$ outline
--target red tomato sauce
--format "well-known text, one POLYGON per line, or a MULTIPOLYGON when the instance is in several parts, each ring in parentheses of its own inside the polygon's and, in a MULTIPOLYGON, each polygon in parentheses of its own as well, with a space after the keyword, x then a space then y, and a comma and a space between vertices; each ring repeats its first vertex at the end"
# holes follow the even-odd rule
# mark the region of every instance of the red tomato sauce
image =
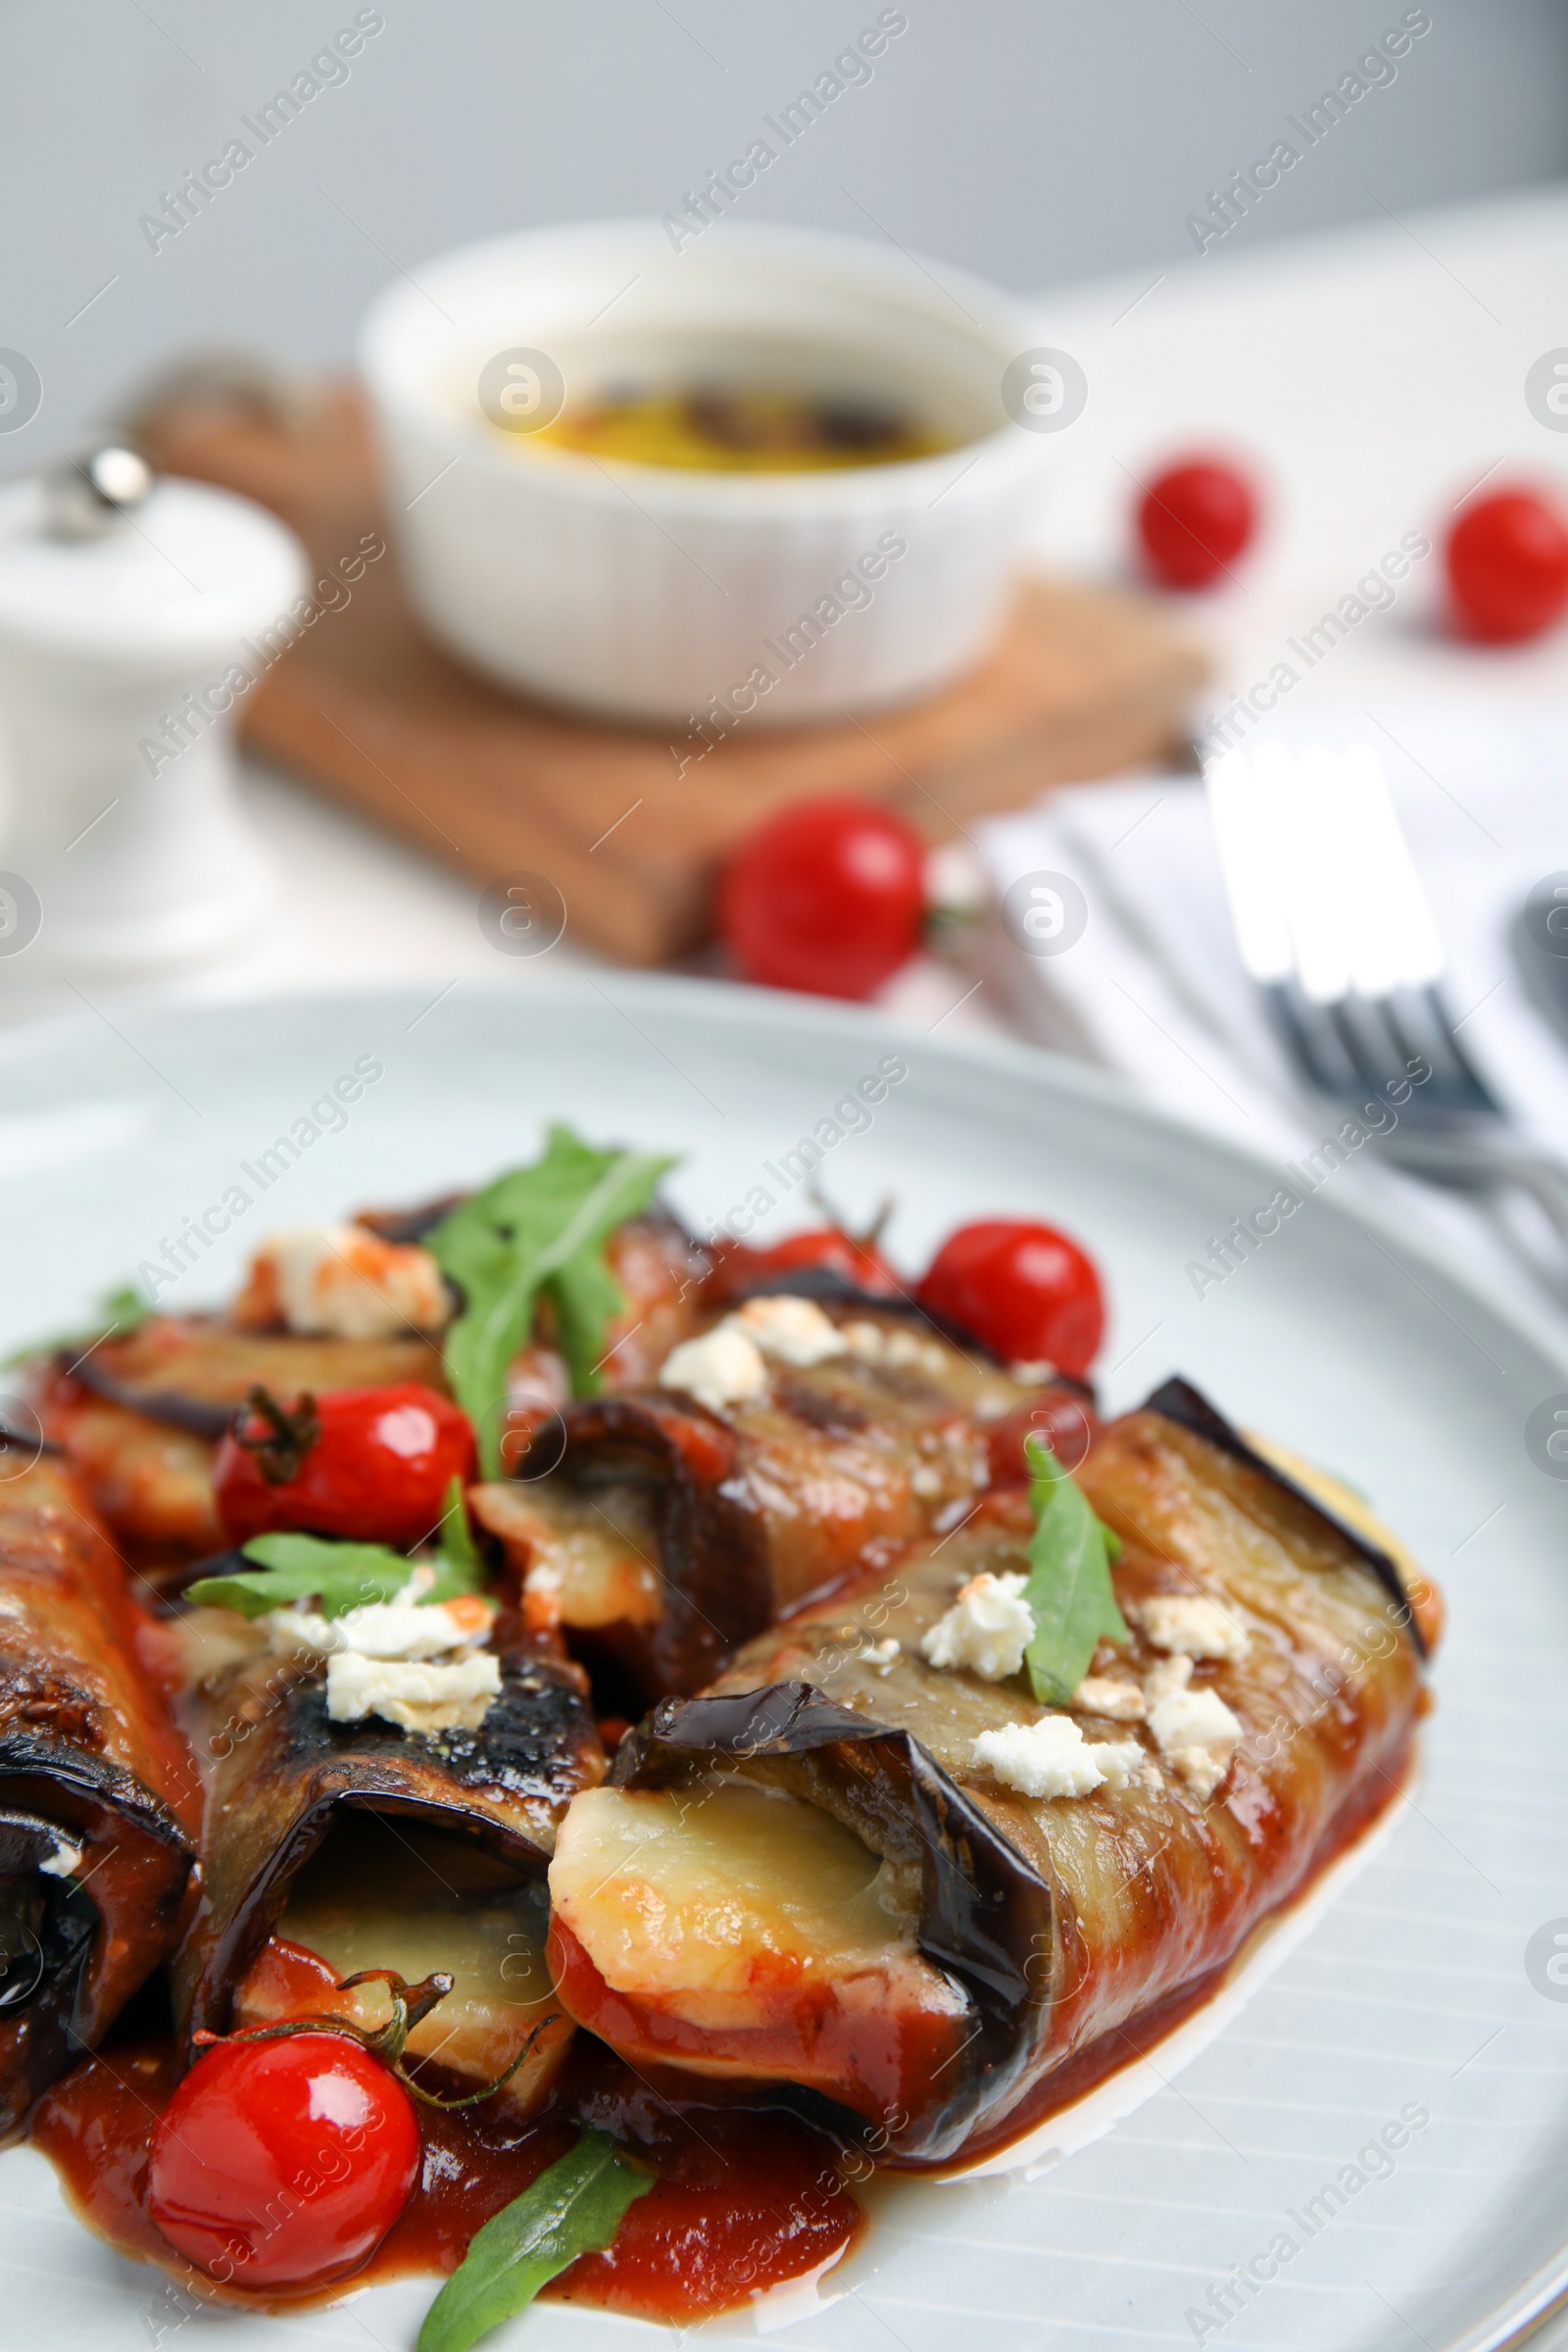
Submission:
MULTIPOLYGON (((584 2125, 606 2131, 658 2175, 655 2187, 629 2207, 611 2250, 581 2258, 543 2290, 544 2295, 655 2321, 692 2324, 820 2268, 855 2244, 865 2220, 843 2176, 865 2157, 844 2160, 829 2139, 788 2115, 760 2106, 759 2086, 700 2080, 669 2066, 631 2067, 581 2031, 544 2112, 524 2120, 496 2102, 451 2114, 420 2104, 421 2179, 407 2208, 366 2267, 350 2281, 289 2299, 288 2308, 331 2300, 350 2286, 456 2269, 475 2231, 567 2151, 584 2125)), ((146 2209, 146 2180, 152 2126, 182 2072, 172 2036, 111 2043, 47 2091, 33 2112, 30 2140, 53 2161, 77 2215, 124 2255, 160 2263, 196 2298, 236 2307, 278 2306, 220 2285, 183 2260, 164 2238, 146 2209)), ((1014 2141, 1144 2054, 1223 1986, 1234 1962, 1194 1980, 1121 2031, 1099 2036, 1048 2074, 1014 2109, 965 2145, 958 2168, 1014 2141)), ((1384 1809, 1404 1779, 1409 1744, 1390 1772, 1341 1812, 1283 1909, 1289 1909, 1384 1809)))
MULTIPOLYGON (((656 2321, 696 2322, 809 2272, 848 2250, 862 2227, 861 2210, 844 2183, 829 2141, 783 2115, 680 2105, 585 2038, 551 2106, 541 2118, 522 2120, 494 2109, 448 2114, 421 2104, 422 2178, 400 2220, 354 2280, 287 2299, 289 2309, 400 2275, 448 2273, 459 2265, 474 2232, 570 2148, 581 2122, 607 2129, 659 2174, 654 2188, 629 2208, 610 2252, 580 2258, 544 2294, 656 2321)), ((112 2046, 86 2061, 46 2093, 33 2114, 31 2142, 52 2159, 77 2215, 122 2254, 158 2263, 198 2299, 234 2307, 279 2307, 279 2299, 250 2296, 219 2284, 182 2259, 161 2234, 146 2209, 147 2172, 153 2124, 181 2075, 173 2042, 170 2038, 112 2046)))

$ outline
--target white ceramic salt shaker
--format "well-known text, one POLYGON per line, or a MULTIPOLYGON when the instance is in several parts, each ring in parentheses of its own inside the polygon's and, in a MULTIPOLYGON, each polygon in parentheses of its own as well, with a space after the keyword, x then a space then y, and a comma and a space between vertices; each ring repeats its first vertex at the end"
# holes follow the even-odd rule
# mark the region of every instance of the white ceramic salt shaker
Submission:
POLYGON ((270 658, 265 639, 307 586, 302 549, 276 518, 244 499, 195 482, 158 478, 130 446, 107 442, 46 474, 0 490, 0 998, 86 981, 130 982, 208 962, 245 943, 272 897, 271 867, 239 811, 233 789, 233 711, 270 658))

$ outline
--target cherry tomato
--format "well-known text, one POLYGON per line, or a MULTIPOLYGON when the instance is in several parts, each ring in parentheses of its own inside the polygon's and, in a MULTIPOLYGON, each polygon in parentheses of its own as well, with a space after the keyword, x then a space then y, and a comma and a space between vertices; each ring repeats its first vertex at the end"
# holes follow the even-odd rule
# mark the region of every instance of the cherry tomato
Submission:
POLYGON ((394 1386, 331 1392, 291 1408, 249 1405, 220 1446, 213 1474, 220 1513, 233 1543, 272 1530, 299 1530, 411 1548, 436 1529, 451 1478, 470 1479, 476 1466, 472 1426, 457 1405, 420 1383, 394 1386))
POLYGON ((1236 468, 1216 461, 1196 459, 1166 469, 1146 487, 1138 509, 1137 525, 1148 570, 1159 585, 1185 591, 1207 587, 1214 582, 1249 545, 1255 527, 1257 510, 1254 489, 1236 468))
POLYGON ((1484 643, 1519 642, 1539 634, 1559 618, 1568 603, 1568 532, 1557 511, 1541 497, 1524 489, 1499 491, 1466 506, 1449 534, 1446 554, 1448 581, 1458 626, 1465 635, 1484 643))
POLYGON ((756 1283, 782 1272, 812 1268, 828 1270, 858 1290, 880 1296, 901 1296, 905 1287, 875 1245, 853 1237, 838 1228, 828 1227, 802 1232, 766 1248, 753 1248, 741 1242, 721 1243, 715 1251, 715 1267, 709 1286, 710 1296, 722 1300, 756 1283))
POLYGON ((823 799, 798 804, 765 820, 733 855, 721 880, 717 911, 719 931, 744 977, 761 984, 853 999, 866 999, 913 954, 919 943, 924 906, 924 847, 907 825, 878 806, 848 799, 823 799))
POLYGON ((154 2128, 148 2176, 150 2212, 166 2238, 225 2284, 272 2290, 325 2283, 359 2270, 398 2218, 419 2174, 421 2141, 410 2097, 384 2066, 349 2035, 322 2030, 268 2040, 238 2038, 217 2044, 196 2060, 154 2128))
POLYGON ((961 1227, 943 1244, 923 1280, 918 1295, 922 1304, 963 1326, 1008 1362, 1047 1362, 1077 1380, 1086 1378, 1103 1335, 1104 1311, 1101 1283, 1092 1261, 1070 1238, 1048 1225, 1018 1220, 990 1220, 961 1227))

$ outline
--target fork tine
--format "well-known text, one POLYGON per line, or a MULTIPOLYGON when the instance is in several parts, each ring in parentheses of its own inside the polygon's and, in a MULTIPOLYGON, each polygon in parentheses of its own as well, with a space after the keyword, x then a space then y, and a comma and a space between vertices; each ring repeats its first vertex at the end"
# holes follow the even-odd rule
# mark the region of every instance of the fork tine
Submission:
POLYGON ((1337 1097, 1355 1090, 1358 1075, 1330 1010, 1306 998, 1294 978, 1266 991, 1277 1019, 1311 1084, 1324 1094, 1337 1097))
POLYGON ((1568 1170, 1522 1135, 1472 1061, 1442 995, 1442 945, 1380 768, 1368 754, 1227 754, 1207 774, 1212 822, 1243 962, 1266 998, 1298 1073, 1321 1094, 1351 1107, 1364 1090, 1380 1086, 1405 1116, 1380 1125, 1395 1160, 1426 1180, 1486 1199, 1509 1189, 1534 1200, 1568 1250, 1568 1170))
POLYGON ((1496 1102, 1489 1086, 1476 1069, 1461 1043, 1440 989, 1435 986, 1420 990, 1401 990, 1391 1002, 1391 1016, 1410 1057, 1424 1059, 1432 1071, 1422 1090, 1425 1101, 1454 1108, 1495 1110, 1496 1102))
POLYGON ((1441 942, 1379 760, 1366 749, 1266 747, 1225 755, 1211 765, 1206 778, 1217 848, 1244 963, 1265 992, 1296 1059, 1317 1091, 1342 1098, 1365 1089, 1385 1090, 1414 1074, 1411 1063, 1431 1065, 1422 1100, 1434 1108, 1496 1109, 1459 1039, 1439 988, 1443 962, 1441 942))
POLYGON ((1406 1075, 1407 1052, 1395 1024, 1387 998, 1356 995, 1346 996, 1328 1009, 1345 1043, 1348 1056, 1363 1089, 1381 1092, 1406 1075))

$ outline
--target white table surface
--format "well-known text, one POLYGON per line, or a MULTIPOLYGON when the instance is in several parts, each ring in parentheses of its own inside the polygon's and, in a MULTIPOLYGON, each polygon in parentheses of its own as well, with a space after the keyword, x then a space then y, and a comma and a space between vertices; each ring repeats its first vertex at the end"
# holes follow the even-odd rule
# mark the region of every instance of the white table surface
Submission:
MULTIPOLYGON (((1065 285, 1039 298, 1044 334, 1078 358, 1090 380, 1087 412, 1054 446, 1031 539, 1043 564, 1109 583, 1126 578, 1133 486, 1162 456, 1204 444, 1243 455, 1266 484, 1267 517, 1259 544, 1217 594, 1169 600, 1183 623, 1208 646, 1215 677, 1192 712, 1200 729, 1408 531, 1423 530, 1435 544, 1391 612, 1371 616, 1321 664, 1300 694, 1463 693, 1479 687, 1526 699, 1568 693, 1568 628, 1525 649, 1486 652, 1457 645, 1434 624, 1440 597, 1438 546, 1456 503, 1479 481, 1526 477, 1568 486, 1568 436, 1547 431, 1525 407, 1525 370, 1566 333, 1560 292, 1568 277, 1568 191, 1551 190, 1229 254, 1217 249, 1175 270, 1065 285)), ((429 976, 433 994, 466 974, 525 984, 537 965, 498 954, 478 930, 474 884, 253 761, 243 769, 243 801, 280 870, 277 914, 265 936, 224 963, 177 984, 193 1000, 429 976)), ((982 989, 922 958, 884 992, 889 1011, 957 1033, 1003 1025, 982 989)), ((0 1019, 37 1010, 16 964, 0 974, 0 1019)), ((549 963, 612 969, 566 935, 549 963)), ((1543 844, 1543 871, 1568 862, 1561 841, 1543 844)))
MULTIPOLYGON (((1391 612, 1371 616, 1323 662, 1307 687, 1333 693, 1498 691, 1528 699, 1568 692, 1568 629, 1525 649, 1487 653, 1457 645, 1433 626, 1440 586, 1437 546, 1457 502, 1480 479, 1535 478, 1568 487, 1568 437, 1545 430, 1526 409, 1522 383, 1530 363, 1568 334, 1560 300, 1568 275, 1568 193, 1553 191, 1222 256, 1216 251, 1174 271, 1070 285, 1041 299, 1046 333, 1083 363, 1091 387, 1087 413, 1055 445, 1033 537, 1043 563, 1106 581, 1124 577, 1132 481, 1162 454, 1204 443, 1244 454, 1267 484, 1268 523, 1237 582, 1210 596, 1170 600, 1210 650, 1217 678, 1193 714, 1200 724, 1256 677, 1406 531, 1423 530, 1435 543, 1391 612)), ((474 885, 252 763, 245 772, 245 801, 284 873, 278 924, 263 946, 188 986, 194 995, 363 983, 422 972, 435 989, 465 973, 526 978, 533 966, 498 955, 478 932, 474 885)), ((916 965, 888 991, 889 1007, 931 1021, 963 992, 949 971, 916 965)), ((950 1016, 949 1029, 997 1025, 982 992, 950 1016)), ((551 962, 600 964, 566 938, 551 962)), ((1568 861, 1561 844, 1543 843, 1543 869, 1568 861)))

